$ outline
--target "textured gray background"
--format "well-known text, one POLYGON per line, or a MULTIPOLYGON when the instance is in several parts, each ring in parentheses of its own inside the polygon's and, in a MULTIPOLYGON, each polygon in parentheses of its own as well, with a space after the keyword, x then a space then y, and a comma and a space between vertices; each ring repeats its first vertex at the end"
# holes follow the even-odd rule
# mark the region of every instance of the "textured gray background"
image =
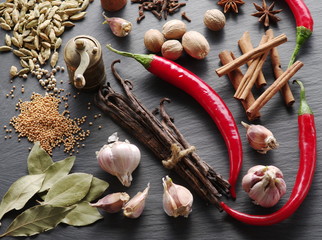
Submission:
MULTIPOLYGON (((127 219, 118 214, 104 214, 104 219, 90 226, 78 228, 64 225, 60 225, 55 229, 34 238, 37 239, 215 239, 322 239, 321 222, 322 206, 321 208, 322 186, 321 164, 318 163, 313 184, 309 194, 304 202, 293 216, 281 223, 271 227, 254 227, 237 222, 224 213, 220 213, 212 206, 207 206, 196 194, 191 215, 187 218, 169 218, 162 209, 162 189, 161 178, 168 174, 178 183, 186 185, 176 174, 163 168, 158 160, 129 134, 124 131, 107 116, 93 120, 94 115, 101 111, 93 106, 89 111, 87 103, 92 102, 93 94, 81 94, 75 99, 71 97, 69 101, 71 117, 89 116, 84 128, 91 129, 91 136, 85 140, 86 147, 80 150, 72 171, 90 173, 109 182, 110 186, 106 193, 126 191, 132 196, 145 188, 149 181, 151 186, 144 213, 138 220, 127 219), (97 165, 95 153, 106 141, 108 136, 117 130, 121 139, 126 138, 139 146, 142 152, 142 160, 140 166, 133 174, 134 180, 131 187, 126 189, 113 177, 103 172, 97 165), (88 121, 93 121, 94 125, 88 127, 88 121), (100 124, 103 128, 98 130, 100 124)), ((223 32, 210 32, 204 27, 202 19, 205 11, 214 8, 222 9, 215 0, 190 1, 182 8, 193 21, 187 24, 188 30, 195 30, 204 34, 211 46, 211 50, 206 60, 198 61, 186 56, 182 57, 178 62, 201 77, 219 93, 231 110, 238 124, 244 147, 244 161, 237 189, 237 198, 236 202, 222 198, 236 209, 249 213, 260 214, 269 213, 279 209, 287 200, 293 187, 299 160, 297 129, 297 117, 298 101, 290 108, 286 108, 279 93, 262 109, 262 119, 257 122, 271 129, 280 143, 280 148, 265 155, 261 155, 250 149, 245 138, 245 130, 239 123, 247 120, 240 103, 233 99, 234 91, 227 77, 218 78, 214 71, 219 65, 218 53, 225 49, 232 50, 238 57, 240 53, 236 42, 245 31, 249 31, 254 45, 258 43, 265 28, 249 15, 255 11, 251 1, 240 7, 240 14, 226 14, 227 22, 223 32), (241 178, 250 167, 259 164, 273 164, 283 171, 288 188, 287 193, 276 206, 270 209, 264 209, 254 206, 240 187, 241 178)), ((133 22, 133 31, 127 38, 118 38, 113 36, 107 25, 102 25, 103 19, 101 15, 102 10, 99 1, 95 0, 88 8, 86 17, 83 21, 77 22, 76 26, 63 34, 63 45, 60 51, 59 65, 64 66, 62 51, 64 46, 70 38, 80 34, 86 34, 95 37, 102 44, 107 76, 113 87, 118 88, 117 84, 111 74, 110 65, 113 60, 120 58, 122 62, 118 66, 121 76, 134 81, 134 93, 151 111, 157 106, 161 98, 166 97, 172 99, 172 103, 167 105, 167 110, 174 119, 177 126, 190 143, 197 147, 198 154, 224 176, 228 177, 229 166, 226 147, 215 125, 205 111, 188 95, 152 75, 132 59, 117 56, 105 49, 104 45, 110 43, 116 48, 141 53, 146 52, 143 43, 143 34, 152 27, 160 30, 165 21, 158 21, 151 13, 146 13, 146 18, 140 24, 136 24, 137 4, 128 3, 124 10, 108 16, 119 16, 133 22)), ((321 139, 322 104, 321 99, 321 42, 322 32, 321 17, 322 5, 320 1, 306 0, 315 21, 314 32, 302 51, 299 58, 305 65, 296 75, 306 86, 308 100, 315 114, 319 143, 321 139)), ((17 79, 11 85, 8 75, 10 66, 19 64, 18 59, 10 53, 1 54, 0 88, 1 106, 0 126, 8 125, 10 118, 17 114, 15 106, 19 99, 29 100, 32 92, 45 93, 37 81, 31 77, 27 80, 17 79), (14 84, 17 88, 14 99, 5 98, 14 84), (20 90, 23 83, 25 87, 25 93, 21 94, 20 90)), ((10 140, 4 140, 5 130, 0 130, 0 197, 4 195, 11 183, 27 173, 26 161, 31 143, 23 138, 19 144, 16 133, 10 140)), ((295 44, 295 20, 284 1, 276 1, 275 9, 285 9, 279 16, 283 19, 276 25, 271 25, 276 35, 284 33, 288 36, 288 42, 279 47, 283 67, 287 66, 291 52, 295 44)), ((75 91, 68 83, 67 72, 57 75, 58 80, 64 80, 63 87, 74 95, 75 91)), ((269 83, 273 82, 273 77, 269 62, 264 64, 264 72, 269 83)), ((17 213, 13 212, 3 217, 1 233, 17 213)), ((53 160, 61 160, 67 156, 60 148, 54 149, 53 160)), ((296 100, 299 96, 299 87, 291 85, 296 100)), ((167 19, 182 19, 178 13, 167 19)), ((4 39, 5 32, 0 30, 0 39, 4 39)), ((260 92, 256 90, 254 94, 258 96, 260 92)), ((319 146, 318 156, 322 153, 319 146)))

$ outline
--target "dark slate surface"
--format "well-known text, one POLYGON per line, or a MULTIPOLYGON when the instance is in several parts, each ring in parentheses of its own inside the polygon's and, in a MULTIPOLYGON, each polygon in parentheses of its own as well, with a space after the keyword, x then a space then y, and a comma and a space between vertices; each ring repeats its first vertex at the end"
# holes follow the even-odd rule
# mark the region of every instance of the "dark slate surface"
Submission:
MULTIPOLYGON (((215 207, 206 205, 198 196, 194 195, 193 211, 189 218, 169 218, 162 209, 162 189, 161 178, 168 174, 178 183, 187 186, 176 174, 163 168, 158 160, 129 134, 123 130, 107 116, 93 120, 94 115, 101 111, 92 105, 88 111, 88 102, 93 103, 93 94, 80 93, 77 98, 69 97, 69 108, 72 117, 89 116, 85 129, 91 129, 91 136, 85 141, 86 147, 79 151, 73 171, 90 173, 109 182, 111 186, 106 193, 126 190, 131 196, 144 189, 147 183, 151 184, 150 192, 143 215, 138 220, 126 219, 120 214, 104 214, 104 219, 90 226, 84 227, 72 227, 61 224, 55 229, 30 239, 193 239, 318 239, 322 237, 321 222, 322 206, 321 208, 322 186, 321 163, 317 164, 315 178, 309 194, 304 202, 292 217, 277 225, 268 227, 254 227, 237 222, 224 213, 219 213, 215 207), (96 162, 95 153, 106 141, 108 136, 117 130, 121 139, 126 138, 139 146, 142 151, 142 160, 140 166, 134 173, 134 180, 131 187, 126 189, 113 177, 102 171, 96 162), (92 127, 87 126, 89 121, 95 122, 92 127), (98 130, 100 124, 102 129, 98 130)), ((271 129, 280 143, 280 148, 265 155, 261 155, 250 149, 245 138, 245 130, 239 123, 247 120, 240 103, 233 99, 234 91, 227 77, 219 78, 214 71, 219 65, 218 53, 225 49, 231 49, 238 57, 240 53, 236 42, 246 30, 250 32, 254 45, 258 43, 265 28, 249 15, 255 11, 251 1, 240 7, 240 14, 226 14, 227 22, 223 31, 217 32, 208 31, 203 24, 203 14, 206 10, 214 8, 222 9, 214 0, 189 1, 183 9, 192 20, 187 26, 188 30, 195 30, 204 34, 211 46, 211 52, 205 60, 198 61, 184 55, 178 62, 202 78, 219 93, 231 110, 238 124, 244 147, 244 161, 237 189, 237 201, 222 199, 238 210, 255 214, 271 213, 279 209, 287 200, 293 187, 299 161, 297 119, 298 100, 291 108, 286 108, 279 93, 262 109, 262 118, 257 122, 271 129), (287 193, 276 206, 270 209, 263 209, 252 204, 246 193, 241 188, 241 178, 250 167, 258 164, 275 165, 283 171, 288 188, 287 193)), ((120 58, 122 63, 117 66, 122 76, 134 81, 134 93, 151 111, 157 106, 161 98, 166 97, 172 99, 172 103, 167 105, 167 109, 174 118, 177 126, 191 144, 197 147, 198 154, 224 176, 228 177, 229 166, 226 147, 217 128, 205 111, 188 95, 152 75, 133 60, 118 56, 104 48, 104 44, 111 43, 115 48, 144 54, 143 36, 146 30, 153 28, 160 30, 165 21, 158 21, 151 13, 146 13, 146 18, 140 24, 136 23, 138 5, 129 3, 122 11, 108 15, 123 17, 133 22, 133 31, 127 38, 117 38, 112 35, 107 25, 102 25, 101 6, 99 1, 95 0, 88 8, 86 17, 83 21, 77 22, 76 26, 63 34, 63 45, 60 51, 59 65, 64 66, 62 51, 64 46, 70 38, 80 34, 86 34, 95 37, 102 44, 107 76, 113 87, 118 88, 109 67, 113 60, 120 58)), ((299 58, 305 65, 296 75, 296 79, 302 80, 306 87, 308 100, 315 114, 318 134, 318 143, 321 142, 321 124, 322 104, 320 95, 321 83, 321 42, 322 32, 321 17, 322 5, 319 1, 305 0, 315 20, 314 33, 303 49, 299 58)), ((0 89, 1 103, 1 126, 8 125, 10 118, 17 114, 15 106, 19 99, 29 100, 32 92, 45 93, 37 81, 31 77, 27 80, 16 79, 13 84, 9 82, 8 72, 11 65, 19 65, 18 59, 9 53, 1 54, 0 89), (15 98, 5 98, 14 85, 16 85, 15 98), (20 93, 22 83, 25 87, 25 94, 20 93)), ((32 144, 25 139, 17 142, 17 134, 13 133, 12 139, 4 140, 5 130, 0 130, 1 155, 0 168, 0 196, 4 195, 11 183, 27 173, 26 159, 32 144)), ((287 66, 291 52, 295 44, 295 21, 287 5, 282 1, 276 1, 275 9, 285 9, 279 16, 283 19, 276 25, 271 25, 276 35, 284 33, 288 36, 288 42, 279 47, 283 67, 287 66)), ((58 75, 57 79, 64 81, 63 87, 73 95, 77 92, 68 84, 67 72, 58 75)), ((3 232, 17 213, 13 212, 6 215, 2 221, 1 232, 3 232)), ((264 66, 264 72, 269 83, 274 81, 270 65, 267 61, 264 66)), ((57 148, 52 156, 55 161, 63 159, 67 156, 61 149, 57 148)), ((299 97, 299 87, 291 85, 296 101, 299 97)), ((167 19, 181 19, 179 12, 167 19)), ((0 30, 0 38, 4 39, 5 32, 0 30)), ((253 94, 258 95, 261 91, 255 90, 253 94)), ((318 157, 322 151, 318 146, 318 157)))

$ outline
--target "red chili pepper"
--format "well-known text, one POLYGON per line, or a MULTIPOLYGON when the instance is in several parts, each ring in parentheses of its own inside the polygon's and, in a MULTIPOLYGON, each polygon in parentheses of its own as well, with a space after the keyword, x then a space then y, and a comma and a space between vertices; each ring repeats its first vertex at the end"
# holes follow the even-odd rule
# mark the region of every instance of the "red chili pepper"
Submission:
POLYGON ((121 55, 133 58, 139 62, 149 71, 155 75, 184 91, 193 97, 205 109, 215 122, 224 139, 229 152, 230 162, 230 171, 229 182, 231 186, 230 189, 230 193, 233 198, 236 198, 235 186, 242 164, 242 145, 237 126, 230 111, 224 102, 216 92, 205 82, 200 78, 188 70, 177 64, 171 61, 153 54, 148 55, 144 54, 134 54, 113 49, 111 46, 107 45, 108 49, 121 55))
POLYGON ((300 81, 295 81, 301 86, 300 99, 300 105, 298 115, 299 140, 300 156, 300 160, 298 172, 292 192, 288 200, 283 207, 274 213, 267 215, 251 215, 239 212, 231 208, 222 202, 221 205, 224 210, 230 215, 236 219, 242 222, 253 225, 272 225, 282 221, 291 216, 298 208, 304 200, 308 193, 312 182, 316 165, 316 131, 315 127, 314 116, 306 101, 305 92, 303 85, 300 81))
POLYGON ((295 61, 300 49, 303 44, 311 35, 313 31, 313 23, 314 25, 313 19, 309 10, 303 0, 285 0, 286 4, 287 3, 291 10, 295 18, 297 27, 296 30, 296 45, 290 61, 289 66, 291 66, 295 61))

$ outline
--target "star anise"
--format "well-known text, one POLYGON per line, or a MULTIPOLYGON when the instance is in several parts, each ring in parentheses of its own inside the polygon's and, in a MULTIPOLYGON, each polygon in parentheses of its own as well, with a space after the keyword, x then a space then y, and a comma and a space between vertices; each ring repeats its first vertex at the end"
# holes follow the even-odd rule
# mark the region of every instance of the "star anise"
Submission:
POLYGON ((224 6, 224 13, 225 13, 231 9, 236 13, 238 13, 238 5, 241 5, 245 3, 244 1, 240 0, 221 0, 217 3, 219 4, 217 5, 224 6))
POLYGON ((282 11, 282 9, 277 10, 273 10, 275 3, 276 2, 271 2, 273 3, 269 6, 268 7, 265 0, 263 0, 262 7, 255 3, 253 3, 255 7, 258 12, 257 12, 251 15, 259 18, 259 22, 262 22, 266 28, 267 27, 268 27, 270 23, 270 21, 277 22, 281 20, 279 17, 278 17, 274 15, 282 11))

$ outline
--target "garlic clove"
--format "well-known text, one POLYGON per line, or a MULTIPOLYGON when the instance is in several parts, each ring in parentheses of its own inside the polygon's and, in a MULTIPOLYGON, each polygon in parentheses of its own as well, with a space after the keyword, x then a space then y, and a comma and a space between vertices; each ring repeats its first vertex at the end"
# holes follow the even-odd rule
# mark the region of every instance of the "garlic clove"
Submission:
POLYGON ((107 24, 111 27, 110 28, 114 35, 118 36, 119 37, 124 37, 128 35, 131 32, 132 28, 132 23, 122 18, 116 17, 110 17, 110 18, 104 15, 104 13, 101 14, 104 16, 105 20, 103 23, 103 24, 107 24))
POLYGON ((247 131, 246 133, 247 139, 251 147, 258 151, 259 153, 266 154, 268 150, 276 149, 279 145, 272 132, 265 127, 261 125, 248 124, 244 122, 240 123, 245 127, 247 131))
POLYGON ((254 203, 263 207, 271 207, 277 204, 280 199, 286 192, 286 186, 285 182, 283 178, 283 174, 280 169, 274 166, 267 166, 259 165, 249 169, 247 174, 243 177, 242 182, 243 189, 247 192, 250 198, 254 200, 254 203))
POLYGON ((171 178, 167 176, 166 177, 162 179, 163 183, 164 190, 163 199, 163 206, 164 210, 168 216, 176 217, 181 216, 188 217, 192 210, 193 197, 190 191, 186 188, 180 185, 176 184, 174 184, 171 178))
POLYGON ((119 192, 115 193, 109 194, 99 200, 96 203, 90 204, 91 206, 100 208, 104 210, 109 213, 115 213, 121 211, 124 204, 128 202, 130 198, 128 194, 124 192, 119 192))
POLYGON ((145 207, 146 197, 147 199, 149 188, 150 188, 150 184, 148 182, 148 184, 144 191, 143 192, 139 192, 123 206, 123 215, 129 218, 136 218, 140 217, 145 207))
POLYGON ((99 150, 101 151, 96 152, 98 162, 101 168, 110 174, 116 176, 119 180, 124 186, 129 187, 133 179, 132 177, 132 173, 138 166, 140 162, 141 156, 140 149, 139 151, 138 147, 128 142, 115 141, 116 142, 105 145, 99 150))

